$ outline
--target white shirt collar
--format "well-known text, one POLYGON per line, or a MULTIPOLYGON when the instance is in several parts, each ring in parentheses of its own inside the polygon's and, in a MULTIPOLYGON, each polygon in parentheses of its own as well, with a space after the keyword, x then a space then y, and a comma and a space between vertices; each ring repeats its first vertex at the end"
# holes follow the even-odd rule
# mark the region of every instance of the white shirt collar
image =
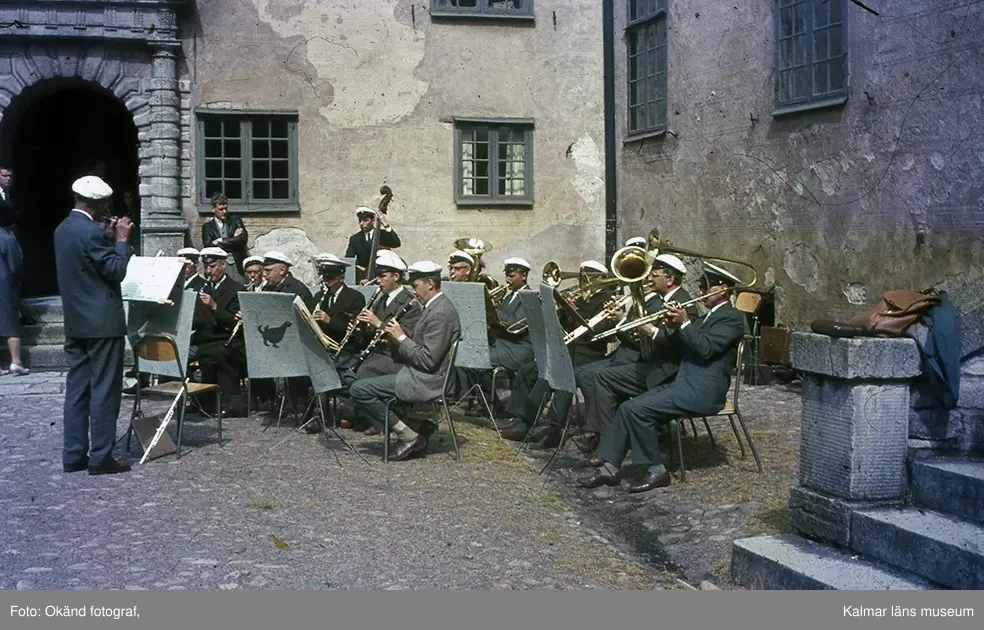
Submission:
POLYGON ((387 301, 388 301, 394 298, 404 289, 404 285, 399 285, 397 288, 392 291, 387 293, 387 301))
POLYGON ((95 220, 87 213, 79 209, 75 208, 73 208, 71 212, 79 213, 91 221, 95 220))
POLYGON ((437 298, 443 295, 443 292, 438 292, 437 294, 428 300, 424 306, 425 309, 429 307, 437 298))

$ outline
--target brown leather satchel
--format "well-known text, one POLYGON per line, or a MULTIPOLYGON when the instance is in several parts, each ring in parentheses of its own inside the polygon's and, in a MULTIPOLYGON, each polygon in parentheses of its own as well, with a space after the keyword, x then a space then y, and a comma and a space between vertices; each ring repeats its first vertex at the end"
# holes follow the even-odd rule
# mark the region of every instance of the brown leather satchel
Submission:
POLYGON ((872 334, 880 334, 892 336, 899 336, 910 326, 915 323, 941 301, 939 294, 933 289, 923 293, 906 290, 893 290, 885 293, 878 307, 861 312, 850 319, 847 324, 868 330, 872 334))

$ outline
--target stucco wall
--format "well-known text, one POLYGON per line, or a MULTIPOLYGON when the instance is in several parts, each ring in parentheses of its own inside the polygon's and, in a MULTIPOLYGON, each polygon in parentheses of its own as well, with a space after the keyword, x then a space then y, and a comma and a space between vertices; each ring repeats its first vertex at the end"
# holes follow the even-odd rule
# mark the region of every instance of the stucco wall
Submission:
MULTIPOLYGON (((984 5, 951 0, 913 0, 903 3, 870 3, 882 13, 876 17, 849 3, 849 101, 844 107, 772 119, 773 1, 730 2, 679 0, 669 3, 668 135, 624 145, 619 156, 620 235, 644 234, 655 225, 676 245, 754 262, 763 278, 778 282, 777 320, 801 328, 817 317, 851 315, 893 288, 923 289, 945 278, 980 269, 984 136, 981 132, 984 65, 980 63, 984 29, 984 5)), ((620 139, 625 137, 625 3, 616 0, 616 40, 618 119, 620 139)))
MULTIPOLYGON (((428 1, 318 2, 283 0, 212 0, 198 3, 197 14, 185 28, 184 44, 192 105, 258 109, 296 109, 299 113, 300 215, 245 216, 252 241, 281 227, 300 227, 316 249, 342 254, 349 235, 357 229, 354 209, 359 204, 377 205, 379 185, 387 183, 396 194, 390 206, 391 222, 405 243, 398 252, 410 261, 427 257, 443 264, 455 238, 474 235, 489 241, 495 250, 485 258, 496 273, 507 256, 524 256, 537 267, 552 259, 569 268, 582 259, 604 257, 602 51, 601 4, 595 0, 536 0, 536 25, 432 21, 428 1), (453 202, 453 152, 452 115, 534 118, 534 206, 531 210, 457 209, 453 202)), ((200 219, 190 195, 184 207, 198 240, 200 219)), ((194 170, 187 193, 194 192, 194 170)), ((276 242, 275 233, 262 242, 276 242)))

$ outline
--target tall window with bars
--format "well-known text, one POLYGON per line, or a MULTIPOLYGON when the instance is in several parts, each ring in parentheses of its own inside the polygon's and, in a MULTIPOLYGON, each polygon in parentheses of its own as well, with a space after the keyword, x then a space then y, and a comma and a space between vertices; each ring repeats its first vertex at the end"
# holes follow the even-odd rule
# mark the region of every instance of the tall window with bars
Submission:
POLYGON ((456 119, 454 132, 455 138, 455 203, 460 206, 529 206, 533 204, 532 169, 533 121, 521 120, 490 120, 456 119))
POLYGON ((846 0, 776 0, 774 20, 776 33, 774 115, 843 104, 848 95, 847 34, 846 0))
POLYGON ((298 204, 297 118, 295 114, 248 114, 236 112, 210 113, 199 112, 197 119, 197 174, 198 204, 203 211, 208 209, 210 196, 216 192, 224 193, 237 212, 297 211, 298 204))
POLYGON ((627 114, 628 120, 627 129, 629 137, 660 133, 667 129, 667 0, 628 0, 626 33, 627 57, 627 114))
POLYGON ((534 18, 533 0, 431 0, 431 15, 438 17, 464 17, 487 18, 521 18, 530 19, 534 18))

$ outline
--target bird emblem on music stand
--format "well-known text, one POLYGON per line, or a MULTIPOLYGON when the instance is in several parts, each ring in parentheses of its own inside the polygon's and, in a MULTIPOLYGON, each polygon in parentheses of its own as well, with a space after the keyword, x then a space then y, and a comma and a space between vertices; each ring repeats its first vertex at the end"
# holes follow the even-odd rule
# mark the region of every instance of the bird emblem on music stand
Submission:
POLYGON ((271 327, 266 325, 259 325, 257 329, 261 336, 265 346, 270 347, 279 348, 279 344, 283 339, 287 330, 291 325, 291 321, 287 321, 275 327, 271 327))

